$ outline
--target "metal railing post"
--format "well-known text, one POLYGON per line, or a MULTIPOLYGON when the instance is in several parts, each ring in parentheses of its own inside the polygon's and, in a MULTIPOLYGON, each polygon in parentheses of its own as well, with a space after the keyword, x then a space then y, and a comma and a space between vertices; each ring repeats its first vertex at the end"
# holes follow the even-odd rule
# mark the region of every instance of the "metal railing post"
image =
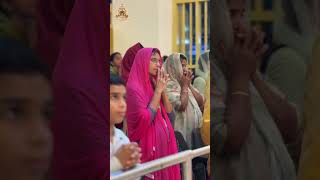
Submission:
POLYGON ((183 179, 186 180, 192 180, 192 160, 193 159, 189 158, 183 163, 183 179))

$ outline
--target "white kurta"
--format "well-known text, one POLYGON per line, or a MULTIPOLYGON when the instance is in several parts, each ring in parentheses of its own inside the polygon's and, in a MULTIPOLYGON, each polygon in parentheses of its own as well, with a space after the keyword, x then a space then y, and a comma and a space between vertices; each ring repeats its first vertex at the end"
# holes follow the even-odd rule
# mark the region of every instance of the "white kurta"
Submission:
POLYGON ((123 144, 129 144, 130 142, 128 138, 120 129, 114 128, 114 131, 113 142, 110 142, 110 172, 113 172, 121 170, 123 168, 119 160, 115 155, 116 153, 120 148, 123 144))

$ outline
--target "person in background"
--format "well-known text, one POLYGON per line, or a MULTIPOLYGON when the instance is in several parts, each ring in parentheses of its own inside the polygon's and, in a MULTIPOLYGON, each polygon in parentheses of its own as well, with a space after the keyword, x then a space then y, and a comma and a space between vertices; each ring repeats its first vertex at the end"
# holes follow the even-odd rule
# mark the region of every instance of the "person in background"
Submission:
POLYGON ((141 149, 139 148, 137 143, 131 143, 126 135, 119 129, 115 128, 115 124, 122 122, 125 116, 126 112, 126 89, 124 83, 120 78, 121 77, 111 75, 110 78, 110 171, 111 173, 115 171, 124 170, 131 168, 140 162, 141 153, 141 149))
POLYGON ((209 79, 210 66, 209 57, 209 51, 207 51, 199 57, 197 69, 196 67, 195 72, 196 78, 194 79, 193 86, 197 89, 198 89, 201 94, 205 94, 206 89, 206 85, 207 79, 209 79))
POLYGON ((203 124, 201 128, 201 136, 202 140, 205 145, 210 145, 210 80, 208 77, 207 82, 207 84, 205 92, 205 102, 203 116, 203 124))
POLYGON ((166 89, 166 93, 169 98, 169 100, 173 107, 176 117, 174 121, 174 129, 177 131, 182 133, 185 139, 188 143, 189 147, 193 148, 192 132, 196 129, 202 127, 202 113, 200 109, 204 103, 204 98, 200 94, 191 84, 192 76, 192 72, 187 69, 187 60, 185 56, 179 53, 174 53, 168 57, 166 61, 163 66, 165 71, 169 76, 169 81, 166 89))
POLYGON ((128 80, 131 68, 134 62, 135 56, 139 50, 143 48, 143 47, 140 43, 136 43, 136 44, 129 48, 126 52, 122 60, 120 71, 121 72, 120 75, 122 79, 126 82, 128 80))
MULTIPOLYGON (((312 7, 310 0, 282 0, 282 6, 284 14, 282 18, 276 19, 274 27, 274 35, 273 40, 275 44, 283 47, 274 50, 265 64, 265 75, 267 80, 274 85, 285 95, 288 100, 297 106, 299 117, 299 127, 302 127, 303 121, 302 113, 303 111, 303 103, 305 88, 305 81, 307 72, 307 68, 310 62, 312 47, 315 37, 315 35, 312 26, 312 15, 311 11, 312 7)), ((300 137, 295 144, 291 144, 289 147, 289 151, 295 163, 296 168, 298 168, 301 148, 302 128, 298 131, 300 132, 300 137)))
POLYGON ((20 41, 29 47, 33 47, 35 42, 35 23, 36 9, 38 0, 0 0, 0 36, 3 36, 15 39, 20 41))
MULTIPOLYGON (((203 124, 201 128, 200 129, 200 133, 202 141, 206 147, 207 146, 210 145, 211 134, 210 133, 210 127, 211 123, 210 118, 210 81, 210 73, 206 83, 207 84, 205 92, 205 102, 203 116, 203 124)), ((210 177, 210 153, 208 158, 207 165, 207 172, 210 177)))
POLYGON ((310 62, 312 47, 315 37, 312 27, 310 8, 312 8, 309 0, 282 0, 283 17, 279 18, 275 20, 273 36, 273 42, 280 47, 272 53, 265 63, 265 74, 269 81, 277 87, 282 92, 287 96, 288 100, 296 104, 301 112, 303 111, 303 100, 307 68, 310 62))
POLYGON ((110 65, 110 74, 113 75, 119 76, 120 74, 119 75, 122 59, 122 57, 120 53, 118 52, 113 53, 111 54, 109 63, 110 65))
MULTIPOLYGON (((127 83, 127 110, 128 134, 131 141, 138 142, 142 152, 141 162, 146 162, 161 158, 178 152, 175 135, 170 120, 170 116, 174 116, 172 107, 165 92, 168 81, 168 75, 161 69, 162 63, 160 52, 158 49, 148 48, 144 48, 139 50, 135 57, 127 83)), ((164 180, 169 179, 180 180, 179 164, 159 171, 146 175, 146 179, 164 180)))
POLYGON ((165 62, 168 57, 169 56, 165 55, 162 57, 164 64, 165 62))
MULTIPOLYGON (((132 66, 134 61, 135 56, 139 50, 143 48, 143 47, 140 43, 136 43, 136 44, 129 48, 126 52, 122 60, 120 70, 120 76, 125 82, 126 83, 128 79, 130 72, 132 66)), ((121 123, 116 125, 116 127, 121 129, 125 132, 127 133, 127 123, 126 119, 121 123)))
POLYGON ((263 42, 264 34, 248 26, 246 16, 247 8, 246 4, 250 1, 242 0, 222 0, 213 5, 212 26, 212 48, 209 52, 214 52, 210 65, 212 68, 211 72, 212 92, 212 125, 211 129, 213 140, 213 149, 214 151, 212 164, 214 173, 211 174, 211 178, 215 179, 234 180, 271 180, 296 180, 296 173, 294 165, 287 148, 286 144, 297 142, 299 125, 298 121, 297 110, 276 88, 264 81, 258 71, 258 65, 262 56, 267 49, 263 42))
POLYGON ((312 54, 310 63, 308 69, 306 84, 305 92, 304 107, 304 131, 300 162, 298 174, 298 180, 316 180, 320 179, 320 174, 319 170, 320 166, 320 133, 320 113, 319 109, 320 105, 320 98, 319 94, 320 90, 320 70, 319 72, 320 63, 320 4, 318 0, 312 0, 312 14, 313 30, 315 31, 316 37, 314 42, 312 54))
POLYGON ((319 168, 320 158, 319 154, 320 150, 319 132, 320 128, 320 124, 319 122, 320 116, 319 112, 320 100, 319 94, 320 90, 320 76, 319 71, 320 63, 320 38, 318 37, 314 45, 313 55, 312 60, 309 66, 309 71, 307 75, 307 82, 306 89, 305 98, 304 119, 305 123, 302 148, 299 170, 299 180, 315 180, 320 178, 319 168))
POLYGON ((205 52, 206 53, 201 54, 198 60, 198 65, 195 71, 195 76, 198 77, 202 77, 206 82, 209 77, 210 68, 209 55, 210 51, 209 50, 205 52))
POLYGON ((50 120, 52 119, 52 100, 51 81, 47 67, 40 62, 31 49, 27 48, 19 42, 15 40, 4 38, 0 38, 0 106, 0 179, 13 180, 43 180, 47 177, 50 161, 52 149, 52 136, 49 127, 50 120))
POLYGON ((180 57, 180 61, 183 69, 186 70, 187 68, 188 62, 187 57, 183 54, 180 53, 179 55, 180 57))

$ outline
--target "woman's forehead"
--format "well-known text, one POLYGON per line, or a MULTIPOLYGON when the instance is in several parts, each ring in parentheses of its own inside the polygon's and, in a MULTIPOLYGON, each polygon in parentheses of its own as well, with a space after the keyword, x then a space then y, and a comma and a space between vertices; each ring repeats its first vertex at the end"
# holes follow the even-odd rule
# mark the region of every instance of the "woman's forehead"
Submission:
POLYGON ((154 58, 160 58, 160 54, 157 52, 153 52, 151 57, 154 58))

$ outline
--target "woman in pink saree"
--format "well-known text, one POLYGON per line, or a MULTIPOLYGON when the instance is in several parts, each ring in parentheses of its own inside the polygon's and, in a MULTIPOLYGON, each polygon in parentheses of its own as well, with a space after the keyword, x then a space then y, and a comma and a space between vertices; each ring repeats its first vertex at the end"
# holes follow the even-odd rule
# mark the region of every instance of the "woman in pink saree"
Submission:
MULTIPOLYGON (((167 113, 172 111, 172 107, 167 97, 164 92, 168 81, 168 76, 164 74, 163 69, 159 70, 162 64, 162 60, 158 49, 144 48, 139 50, 136 56, 127 82, 127 111, 128 133, 130 140, 138 143, 142 150, 142 162, 146 162, 170 155, 178 152, 176 141, 173 129, 167 113)), ((171 167, 146 175, 146 179, 165 180, 181 180, 179 165, 176 165, 171 167)))

